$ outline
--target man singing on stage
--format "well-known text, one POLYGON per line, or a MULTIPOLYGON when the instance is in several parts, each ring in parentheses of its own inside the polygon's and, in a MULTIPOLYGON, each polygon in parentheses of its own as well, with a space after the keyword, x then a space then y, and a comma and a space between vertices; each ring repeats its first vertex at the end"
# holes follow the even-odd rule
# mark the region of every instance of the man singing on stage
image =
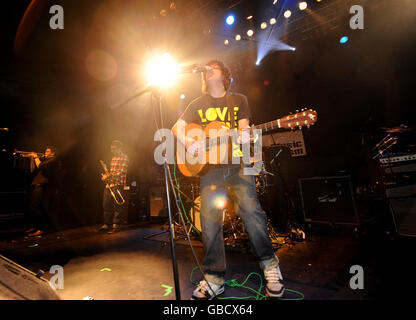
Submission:
MULTIPOLYGON (((274 252, 267 228, 267 217, 260 205, 256 192, 254 176, 245 174, 242 165, 230 163, 215 165, 206 174, 201 177, 200 185, 201 193, 201 215, 202 237, 204 248, 204 258, 202 264, 203 271, 206 281, 202 280, 192 294, 192 299, 210 299, 224 292, 224 278, 226 269, 225 248, 224 249, 222 210, 215 205, 215 199, 218 195, 226 193, 229 186, 234 195, 236 212, 243 221, 250 240, 252 251, 258 260, 266 280, 266 292, 271 297, 281 297, 284 292, 283 280, 279 266, 279 261, 274 252)), ((237 129, 241 133, 249 127, 250 110, 246 96, 229 92, 231 77, 230 70, 220 61, 214 60, 207 63, 202 78, 202 89, 203 95, 191 102, 181 117, 172 128, 174 135, 185 145, 187 152, 198 155, 199 143, 189 138, 178 135, 178 126, 188 123, 195 123, 204 127, 213 120, 222 122, 233 130, 237 129)))
POLYGON ((110 189, 106 186, 103 193, 103 206, 104 224, 98 230, 110 234, 118 232, 120 228, 120 224, 121 204, 118 204, 111 193, 112 189, 115 195, 122 192, 126 183, 126 179, 129 160, 127 155, 122 152, 123 145, 120 141, 114 140, 111 144, 111 152, 113 155, 111 162, 110 169, 107 174, 102 174, 102 181, 106 181, 110 189))

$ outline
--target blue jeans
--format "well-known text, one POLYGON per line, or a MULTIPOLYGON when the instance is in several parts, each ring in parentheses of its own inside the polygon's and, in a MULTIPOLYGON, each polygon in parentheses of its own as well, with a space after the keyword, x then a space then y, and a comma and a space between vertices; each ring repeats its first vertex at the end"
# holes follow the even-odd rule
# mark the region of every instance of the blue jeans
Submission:
MULTIPOLYGON (((118 228, 120 223, 121 206, 116 203, 109 189, 105 187, 103 194, 103 206, 104 224, 111 228, 111 227, 118 228)), ((121 193, 123 189, 123 187, 121 186, 116 186, 111 188, 115 194, 118 194, 116 190, 120 190, 121 193)))
POLYGON ((226 264, 223 231, 223 217, 222 210, 218 209, 215 204, 215 199, 222 195, 227 196, 227 187, 229 187, 233 193, 235 201, 234 206, 236 213, 242 220, 249 237, 250 242, 253 253, 260 262, 261 269, 272 263, 277 263, 277 258, 274 252, 267 228, 267 217, 260 204, 257 196, 254 176, 250 175, 244 175, 243 170, 240 165, 215 166, 205 175, 201 177, 201 218, 202 238, 204 249, 204 258, 202 264, 203 271, 208 281, 220 284, 224 283, 224 277, 226 268, 226 264))

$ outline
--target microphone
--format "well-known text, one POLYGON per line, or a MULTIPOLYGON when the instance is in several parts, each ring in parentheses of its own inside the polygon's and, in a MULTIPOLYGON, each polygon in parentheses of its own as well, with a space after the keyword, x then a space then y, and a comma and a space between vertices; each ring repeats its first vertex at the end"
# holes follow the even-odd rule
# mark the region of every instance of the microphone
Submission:
POLYGON ((201 66, 197 64, 194 64, 184 70, 185 73, 201 73, 208 72, 211 68, 208 66, 201 66))

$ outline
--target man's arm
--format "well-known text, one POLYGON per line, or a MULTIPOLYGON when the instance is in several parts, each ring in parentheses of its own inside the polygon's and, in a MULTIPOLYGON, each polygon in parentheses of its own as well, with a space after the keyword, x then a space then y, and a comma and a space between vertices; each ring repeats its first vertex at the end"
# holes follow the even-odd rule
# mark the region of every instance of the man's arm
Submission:
POLYGON ((186 149, 195 142, 195 140, 186 136, 185 134, 185 130, 184 129, 187 123, 181 117, 175 124, 172 128, 171 130, 174 135, 186 148, 186 149), (181 131, 179 131, 179 128, 181 128, 181 131))
POLYGON ((37 169, 38 167, 39 169, 40 163, 41 165, 41 162, 39 158, 38 154, 37 154, 33 152, 31 155, 33 158, 37 169))
POLYGON ((246 119, 242 119, 238 121, 238 130, 241 131, 245 129, 249 128, 249 120, 247 117, 246 119))

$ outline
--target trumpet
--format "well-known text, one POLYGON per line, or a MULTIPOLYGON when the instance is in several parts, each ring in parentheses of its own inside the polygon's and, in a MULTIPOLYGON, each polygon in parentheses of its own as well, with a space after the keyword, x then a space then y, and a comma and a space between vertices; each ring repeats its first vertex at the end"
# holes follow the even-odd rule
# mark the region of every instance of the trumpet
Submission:
POLYGON ((20 155, 22 157, 32 157, 33 154, 35 154, 40 158, 45 156, 45 154, 43 153, 30 152, 28 151, 15 150, 13 153, 13 155, 20 155))
MULTIPOLYGON (((114 192, 110 185, 107 181, 107 178, 105 182, 106 183, 106 187, 109 189, 111 194, 114 199, 114 200, 118 205, 122 205, 126 202, 125 201, 121 193, 120 194, 120 190, 116 189, 117 193, 117 196, 114 192)), ((109 174, 106 164, 101 160, 100 159, 101 166, 102 166, 105 173, 105 174, 109 174)))

